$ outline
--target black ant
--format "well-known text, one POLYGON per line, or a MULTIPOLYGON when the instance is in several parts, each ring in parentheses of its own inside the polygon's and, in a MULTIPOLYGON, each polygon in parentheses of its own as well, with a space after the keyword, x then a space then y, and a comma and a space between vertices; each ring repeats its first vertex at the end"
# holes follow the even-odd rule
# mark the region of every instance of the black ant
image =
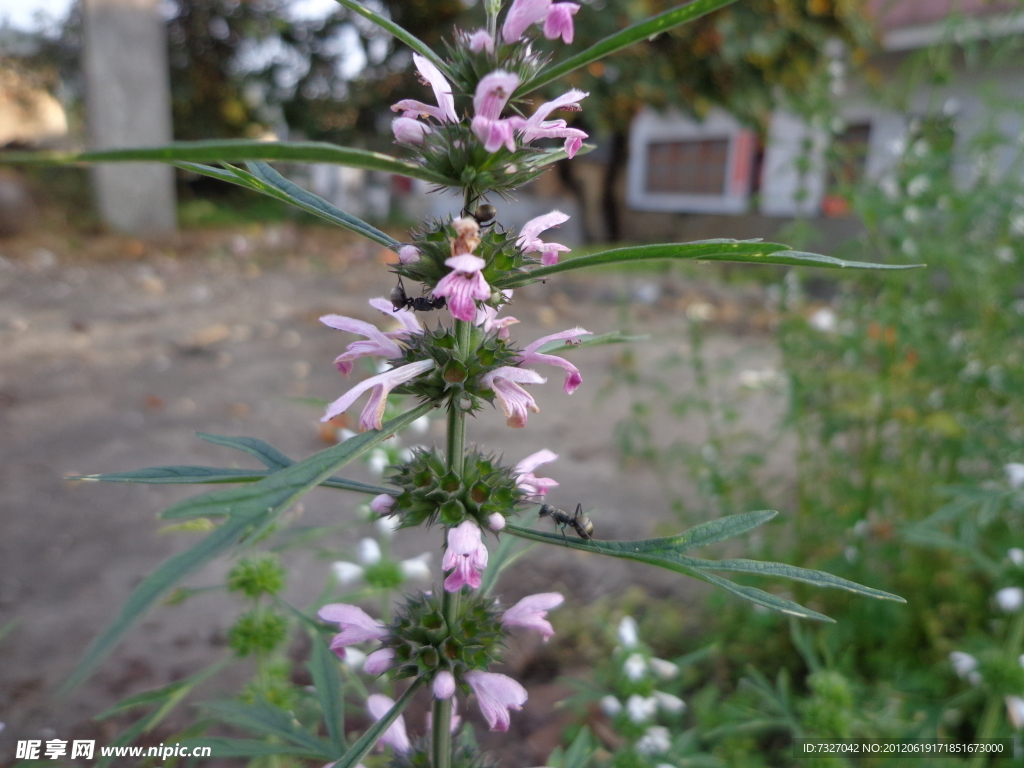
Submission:
POLYGON ((440 297, 432 298, 423 296, 412 298, 408 297, 405 290, 400 276, 398 283, 392 290, 389 297, 396 313, 403 309, 410 308, 415 311, 420 311, 424 312, 444 308, 447 304, 446 297, 440 297))
POLYGON ((565 527, 572 526, 580 538, 589 540, 593 538, 594 525, 588 516, 583 513, 582 505, 578 504, 573 515, 552 506, 545 504, 539 510, 539 517, 549 516, 556 525, 560 526, 564 539, 565 537, 565 527))

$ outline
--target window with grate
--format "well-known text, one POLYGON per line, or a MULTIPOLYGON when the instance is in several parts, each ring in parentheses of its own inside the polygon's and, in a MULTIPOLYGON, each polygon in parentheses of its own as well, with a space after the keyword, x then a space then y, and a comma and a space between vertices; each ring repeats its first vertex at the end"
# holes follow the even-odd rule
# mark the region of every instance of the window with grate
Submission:
POLYGON ((730 138, 715 138, 671 141, 658 141, 647 144, 647 160, 646 191, 652 193, 686 194, 693 195, 727 195, 726 186, 730 144, 730 138))

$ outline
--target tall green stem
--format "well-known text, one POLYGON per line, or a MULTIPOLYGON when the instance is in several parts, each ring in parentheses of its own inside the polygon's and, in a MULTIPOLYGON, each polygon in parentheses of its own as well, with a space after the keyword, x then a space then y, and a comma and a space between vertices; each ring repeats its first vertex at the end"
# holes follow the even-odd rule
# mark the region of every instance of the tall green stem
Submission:
MULTIPOLYGON (((432 746, 433 768, 451 768, 451 724, 452 710, 451 699, 433 701, 432 746)), ((462 475, 465 449, 465 412, 461 407, 460 399, 457 394, 450 402, 447 419, 446 462, 447 468, 462 475)), ((459 615, 460 593, 443 590, 442 595, 442 612, 449 627, 455 626, 459 615)), ((465 360, 471 353, 470 347, 473 328, 469 322, 455 320, 455 329, 459 355, 465 360)))

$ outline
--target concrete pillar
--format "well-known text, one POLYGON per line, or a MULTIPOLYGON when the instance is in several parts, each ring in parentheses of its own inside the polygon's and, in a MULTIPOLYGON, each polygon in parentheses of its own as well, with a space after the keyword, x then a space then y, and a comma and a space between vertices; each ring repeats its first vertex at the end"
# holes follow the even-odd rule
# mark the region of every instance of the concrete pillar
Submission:
MULTIPOLYGON (((172 140, 169 79, 166 32, 158 11, 158 0, 83 0, 84 45, 83 66, 86 78, 87 119, 91 146, 96 149, 164 144, 172 140)), ((155 234, 171 232, 176 226, 174 168, 158 163, 118 163, 95 165, 92 170, 94 192, 102 219, 112 227, 132 234, 155 234)))

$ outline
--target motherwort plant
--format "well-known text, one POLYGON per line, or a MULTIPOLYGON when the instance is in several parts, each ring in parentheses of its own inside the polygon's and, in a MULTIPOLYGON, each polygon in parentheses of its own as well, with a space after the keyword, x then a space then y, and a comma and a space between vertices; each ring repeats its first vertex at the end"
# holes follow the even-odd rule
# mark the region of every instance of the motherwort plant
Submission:
POLYGON ((715 518, 673 537, 635 541, 605 541, 537 531, 513 522, 555 483, 533 472, 557 456, 545 448, 510 467, 494 454, 465 444, 466 416, 496 405, 512 428, 524 428, 539 408, 530 392, 556 368, 566 395, 583 385, 579 369, 563 355, 591 345, 624 341, 619 334, 596 337, 578 326, 523 343, 513 337, 505 309, 514 291, 573 269, 654 259, 690 259, 847 268, 883 268, 879 265, 847 262, 758 241, 720 240, 623 248, 567 259, 568 247, 548 240, 546 232, 568 218, 557 210, 534 219, 516 233, 501 225, 497 203, 553 164, 587 149, 585 132, 571 125, 572 114, 585 106, 587 93, 572 88, 547 102, 529 98, 559 78, 623 48, 724 6, 730 0, 696 0, 635 25, 555 63, 533 47, 537 35, 571 44, 577 3, 542 0, 486 1, 483 28, 455 31, 443 55, 355 0, 339 2, 381 26, 409 48, 425 90, 394 105, 393 133, 401 158, 325 144, 218 141, 30 158, 47 161, 159 160, 284 200, 392 250, 396 286, 390 297, 369 300, 381 314, 381 326, 337 315, 324 316, 323 324, 342 333, 336 367, 347 378, 359 358, 377 358, 380 373, 353 384, 327 408, 324 421, 362 405, 358 434, 299 462, 259 440, 216 437, 218 442, 247 451, 267 465, 265 470, 165 467, 94 476, 92 480, 234 484, 176 503, 162 517, 178 521, 205 520, 211 532, 198 545, 168 560, 138 586, 111 627, 94 642, 68 685, 78 684, 150 606, 184 576, 222 553, 255 547, 286 524, 281 514, 318 485, 372 496, 371 508, 398 528, 434 526, 443 551, 443 581, 428 591, 407 595, 388 617, 376 618, 354 604, 323 604, 315 616, 289 608, 314 635, 312 671, 322 722, 306 724, 285 704, 264 699, 213 706, 213 714, 271 740, 192 739, 215 747, 214 755, 286 755, 354 767, 380 742, 391 745, 399 765, 483 765, 473 747, 453 746, 455 698, 473 695, 491 729, 504 731, 528 697, 520 682, 491 670, 510 631, 524 629, 554 634, 545 614, 564 601, 556 592, 531 595, 506 609, 490 593, 512 537, 660 566, 716 585, 761 606, 810 619, 829 619, 786 598, 725 579, 718 572, 779 576, 895 601, 901 598, 823 573, 777 563, 694 558, 685 553, 748 531, 776 516, 769 510, 715 518), (423 222, 404 243, 298 187, 267 165, 266 160, 329 162, 410 176, 463 194, 460 216, 423 222), (446 445, 414 450, 375 487, 345 479, 334 473, 423 416, 439 409, 447 418, 446 445), (368 642, 373 649, 362 663, 363 672, 402 682, 396 702, 378 693, 368 697, 368 709, 377 722, 351 743, 344 734, 340 658, 368 642), (401 713, 421 689, 433 698, 430 734, 418 740, 408 738, 401 713), (397 392, 417 402, 411 410, 385 421, 387 398, 397 392), (428 328, 416 314, 431 309, 443 320, 428 328), (328 647, 322 636, 329 626, 336 632, 328 647))

